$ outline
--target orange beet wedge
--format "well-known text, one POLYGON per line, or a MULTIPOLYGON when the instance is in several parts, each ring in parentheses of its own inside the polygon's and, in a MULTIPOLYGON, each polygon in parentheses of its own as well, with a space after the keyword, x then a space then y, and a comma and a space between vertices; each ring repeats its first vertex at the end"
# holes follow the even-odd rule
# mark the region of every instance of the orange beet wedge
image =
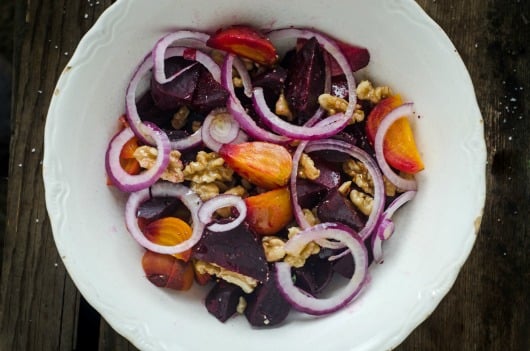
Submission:
MULTIPOLYGON (((143 232, 147 239, 157 244, 162 245, 173 246, 187 240, 192 234, 192 228, 184 221, 176 217, 164 217, 148 224, 144 227, 143 232)), ((184 261, 188 261, 191 255, 191 249, 174 255, 172 256, 184 261)))
POLYGON ((207 45, 215 49, 223 50, 249 59, 266 66, 270 66, 276 63, 278 59, 278 55, 276 49, 267 37, 257 30, 248 26, 233 26, 227 28, 221 29, 212 35, 207 42, 207 45))
MULTIPOLYGON (((404 117, 396 121, 389 129, 384 139, 383 150, 385 158, 389 165, 398 170, 410 174, 414 174, 424 169, 424 165, 419 154, 414 138, 412 130, 408 119, 404 117)), ((378 127, 382 119, 391 111, 403 103, 402 99, 400 95, 394 95, 380 101, 372 110, 367 118, 366 127, 368 138, 373 145, 378 127)))
POLYGON ((264 142, 248 142, 239 144, 225 144, 219 149, 219 154, 230 167, 237 173, 253 184, 266 189, 273 189, 285 186, 289 179, 292 167, 292 157, 286 148, 280 145, 264 142))
POLYGON ((182 261, 170 255, 167 255, 146 251, 142 259, 142 266, 149 281, 156 286, 178 290, 189 290, 193 284, 194 278, 194 269, 192 263, 182 261))
POLYGON ((247 206, 247 215, 246 220, 252 230, 259 235, 272 235, 278 232, 290 222, 293 218, 293 214, 290 197, 290 193, 287 187, 276 189, 254 196, 249 197, 244 200, 247 206))

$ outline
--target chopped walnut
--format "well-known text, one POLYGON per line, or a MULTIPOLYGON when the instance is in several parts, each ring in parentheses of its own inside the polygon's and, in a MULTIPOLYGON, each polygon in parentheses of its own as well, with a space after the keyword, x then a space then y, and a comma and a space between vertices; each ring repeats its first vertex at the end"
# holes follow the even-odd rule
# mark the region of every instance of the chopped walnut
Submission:
POLYGON ((349 124, 353 124, 357 122, 361 122, 364 120, 365 116, 364 109, 363 111, 361 105, 358 104, 357 103, 353 114, 350 120, 349 124))
POLYGON ((308 209, 302 209, 304 216, 308 223, 312 226, 317 224, 321 222, 320 221, 314 212, 308 209))
POLYGON ((236 76, 232 78, 233 84, 235 88, 242 88, 243 86, 243 82, 241 78, 236 76))
POLYGON ((240 296, 239 299, 238 304, 236 308, 237 313, 242 314, 243 314, 247 306, 247 302, 245 298, 242 296, 240 296))
POLYGON ((203 151, 199 151, 194 162, 190 162, 183 170, 184 178, 195 183, 211 183, 215 181, 228 182, 232 181, 233 173, 232 169, 225 165, 224 161, 216 152, 207 153, 203 151))
POLYGON ((190 185, 191 190, 192 190, 200 197, 202 201, 206 201, 220 194, 220 190, 218 185, 215 183, 196 183, 192 182, 190 185))
POLYGON ((338 190, 343 196, 347 196, 349 194, 351 187, 352 181, 347 181, 345 182, 339 186, 338 190))
POLYGON ((395 196, 398 191, 397 187, 391 182, 388 180, 386 176, 383 176, 383 180, 385 189, 385 192, 386 196, 395 196))
POLYGON ((352 190, 350 193, 350 199, 352 202, 361 212, 367 216, 369 216, 372 210, 373 206, 373 198, 369 195, 357 190, 352 190))
POLYGON ((262 239, 262 244, 267 262, 275 262, 280 260, 284 258, 285 254, 284 245, 285 244, 283 240, 277 237, 273 236, 264 236, 262 239))
POLYGON ((320 170, 318 170, 315 166, 314 161, 307 154, 303 153, 302 153, 299 164, 298 175, 301 179, 302 178, 313 180, 317 179, 320 175, 320 170))
POLYGON ((173 116, 171 122, 172 127, 178 130, 183 128, 185 125, 190 112, 189 108, 185 106, 182 106, 173 116))
POLYGON ((362 162, 350 159, 343 163, 343 171, 350 176, 351 176, 354 183, 365 192, 369 194, 373 194, 373 190, 374 186, 373 184, 373 180, 366 167, 362 162))
POLYGON ((375 104, 376 104, 383 99, 392 95, 391 89, 386 86, 378 87, 374 88, 371 82, 367 80, 364 80, 359 83, 356 89, 357 97, 363 100, 368 100, 375 104))
MULTIPOLYGON (((161 178, 170 182, 179 183, 184 181, 184 177, 182 169, 183 167, 182 161, 180 159, 181 153, 176 150, 171 150, 169 157, 169 163, 165 171, 162 173, 161 178)), ((156 159, 158 155, 158 151, 155 147, 145 146, 140 146, 134 151, 133 155, 139 163, 142 168, 149 169, 153 167, 156 162, 156 159)))
POLYGON ((280 116, 286 117, 287 121, 292 121, 293 119, 293 115, 290 109, 287 101, 284 94, 282 93, 281 93, 275 105, 275 113, 280 116))
MULTIPOLYGON (((310 242, 298 252, 287 252, 283 262, 287 262, 291 266, 297 268, 301 267, 304 265, 307 258, 312 255, 320 252, 320 246, 314 242, 310 242)), ((297 234, 301 231, 299 227, 289 227, 288 230, 288 237, 290 238, 297 234)), ((306 214, 305 210, 303 214, 306 214)), ((316 223, 310 224, 313 225, 316 223)))
POLYGON ((340 112, 346 112, 348 105, 348 101, 342 98, 328 94, 322 94, 318 97, 318 101, 321 107, 328 112, 329 116, 340 112))
POLYGON ((215 264, 199 260, 194 263, 196 271, 201 274, 207 274, 214 275, 230 283, 237 285, 242 288, 243 291, 247 293, 251 293, 259 282, 255 279, 232 271, 226 269, 215 264))
POLYGON ((201 121, 193 121, 192 124, 192 131, 195 132, 200 129, 202 124, 201 121))

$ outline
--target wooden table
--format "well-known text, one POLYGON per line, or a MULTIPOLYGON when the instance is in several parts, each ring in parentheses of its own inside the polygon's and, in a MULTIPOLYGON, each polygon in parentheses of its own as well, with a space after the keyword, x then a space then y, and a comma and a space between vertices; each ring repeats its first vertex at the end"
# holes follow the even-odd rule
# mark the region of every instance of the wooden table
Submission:
MULTIPOLYGON (((529 1, 473 0, 454 1, 444 0, 419 0, 419 4, 437 21, 450 37, 464 60, 472 77, 483 116, 488 153, 487 176, 488 194, 481 228, 475 245, 454 286, 432 315, 407 338, 397 350, 530 350, 529 340, 529 240, 530 164, 529 67, 530 10, 529 1)), ((68 276, 55 248, 44 202, 41 163, 43 156, 43 133, 48 106, 58 77, 80 39, 112 1, 33 0, 16 2, 12 134, 10 158, 7 223, 2 252, 0 304, 0 350, 130 350, 135 348, 113 330, 83 299, 68 276)))

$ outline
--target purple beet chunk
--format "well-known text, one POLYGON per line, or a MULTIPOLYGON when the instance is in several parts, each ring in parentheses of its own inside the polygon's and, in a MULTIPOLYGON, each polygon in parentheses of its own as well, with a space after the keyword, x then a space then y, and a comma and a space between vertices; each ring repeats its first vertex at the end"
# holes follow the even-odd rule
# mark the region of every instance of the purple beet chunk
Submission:
POLYGON ((287 71, 280 66, 278 66, 273 69, 266 71, 253 79, 253 86, 257 87, 261 87, 265 90, 269 90, 275 94, 279 95, 284 87, 285 82, 287 78, 287 71))
POLYGON ((306 179, 298 179, 296 185, 297 183, 298 204, 303 208, 312 208, 320 202, 327 192, 327 188, 320 184, 311 181, 306 179))
POLYGON ((194 96, 194 92, 198 84, 201 71, 203 69, 201 65, 184 59, 181 57, 174 57, 166 60, 165 69, 167 77, 181 71, 172 81, 162 84, 158 83, 153 77, 151 80, 151 94, 156 105, 163 110, 174 110, 184 105, 190 105, 194 96))
POLYGON ((321 158, 316 157, 312 157, 316 167, 320 172, 319 177, 312 181, 328 189, 336 188, 341 184, 342 180, 341 172, 342 174, 341 164, 334 164, 325 160, 321 158))
POLYGON ((244 293, 240 287, 220 279, 210 291, 206 297, 205 301, 205 305, 209 313, 213 315, 223 323, 236 313, 240 298, 244 293))
POLYGON ((166 197, 154 197, 142 203, 139 207, 137 211, 137 217, 143 218, 150 222, 158 219, 170 216, 175 212, 181 203, 178 199, 166 197))
POLYGON ((367 218, 348 200, 339 193, 337 189, 331 189, 323 201, 318 205, 317 210, 318 218, 323 222, 339 222, 348 226, 357 231, 364 227, 367 218))
POLYGON ((349 99, 349 92, 348 88, 347 81, 344 75, 338 75, 340 76, 336 76, 332 77, 331 94, 340 98, 347 100, 349 99))
POLYGON ((329 284, 333 275, 332 264, 328 259, 323 259, 316 255, 311 255, 306 261, 303 267, 295 268, 293 272, 296 278, 296 286, 313 295, 317 295, 319 293, 329 284))
POLYGON ((221 267, 253 278, 261 281, 265 281, 269 272, 267 263, 261 243, 255 235, 250 230, 245 221, 239 226, 229 231, 217 232, 213 232, 206 229, 200 241, 193 249, 193 257, 208 262, 216 264, 221 267))
POLYGON ((174 114, 175 110, 161 110, 155 103, 149 90, 138 100, 136 104, 138 113, 142 121, 154 123, 161 128, 169 128, 171 124, 171 120, 174 114))
POLYGON ((289 71, 286 82, 285 89, 285 96, 288 103, 297 118, 299 123, 304 123, 315 113, 319 106, 318 97, 324 90, 325 80, 325 62, 323 50, 315 38, 310 38, 296 54, 293 64, 289 67, 289 71))
POLYGON ((229 94, 227 90, 218 82, 214 80, 212 76, 205 68, 201 67, 201 69, 196 88, 194 92, 191 104, 191 108, 201 112, 207 113, 215 108, 221 107, 225 107, 229 94))
POLYGON ((348 279, 350 279, 353 275, 355 268, 355 266, 351 253, 349 253, 334 261, 332 267, 333 271, 339 274, 348 279))
POLYGON ((261 327, 268 327, 276 325, 285 320, 291 308, 290 303, 286 301, 277 288, 275 279, 273 275, 269 275, 265 281, 254 290, 254 292, 247 297, 247 306, 245 310, 245 315, 252 326, 261 327))

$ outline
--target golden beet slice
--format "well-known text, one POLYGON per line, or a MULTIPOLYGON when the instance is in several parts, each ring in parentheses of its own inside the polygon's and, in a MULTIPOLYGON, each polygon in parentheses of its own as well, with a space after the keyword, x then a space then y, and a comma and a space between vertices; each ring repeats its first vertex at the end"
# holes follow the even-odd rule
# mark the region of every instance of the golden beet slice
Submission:
POLYGON ((256 233, 260 235, 272 235, 276 233, 286 226, 293 218, 293 213, 291 204, 290 193, 287 187, 284 187, 246 198, 245 202, 247 206, 247 215, 246 219, 251 229, 256 233))

